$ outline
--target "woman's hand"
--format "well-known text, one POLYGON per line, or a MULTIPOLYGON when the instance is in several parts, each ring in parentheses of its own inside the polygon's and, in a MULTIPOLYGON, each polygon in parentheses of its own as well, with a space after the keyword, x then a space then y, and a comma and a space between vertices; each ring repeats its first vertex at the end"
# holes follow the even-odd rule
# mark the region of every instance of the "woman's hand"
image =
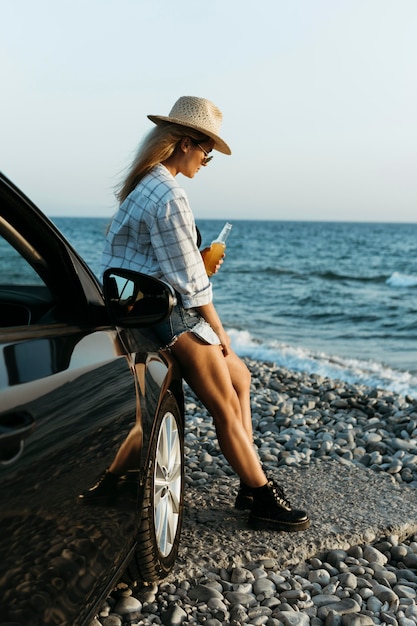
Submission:
POLYGON ((209 303, 209 304, 198 307, 196 309, 200 314, 210 325, 219 338, 221 346, 224 356, 226 356, 230 353, 231 349, 231 340, 229 336, 224 329, 213 303, 209 303))
MULTIPOLYGON (((225 256, 225 254, 223 254, 221 258, 219 260, 217 264, 214 269, 213 274, 217 273, 217 272, 220 268, 223 262, 223 260, 225 256)), ((205 257, 211 249, 211 247, 207 247, 202 250, 201 249, 201 254, 203 261, 204 263, 205 261, 205 257)))
POLYGON ((221 332, 217 331, 216 333, 218 336, 220 340, 221 344, 221 346, 224 356, 228 355, 231 349, 231 340, 228 334, 227 334, 223 328, 221 332))

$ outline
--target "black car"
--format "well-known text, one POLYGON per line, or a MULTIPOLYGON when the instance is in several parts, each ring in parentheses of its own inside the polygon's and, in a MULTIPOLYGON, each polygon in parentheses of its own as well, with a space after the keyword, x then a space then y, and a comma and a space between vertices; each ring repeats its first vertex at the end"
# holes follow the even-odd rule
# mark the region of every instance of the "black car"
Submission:
POLYGON ((137 273, 121 270, 107 271, 102 285, 56 227, 4 175, 0 176, 0 625, 86 625, 124 571, 137 580, 153 582, 170 572, 177 556, 182 521, 184 474, 183 445, 184 405, 181 375, 175 360, 159 348, 150 326, 168 316, 176 299, 169 285, 137 273), (124 454, 127 468, 105 502, 81 500, 118 454, 124 454))

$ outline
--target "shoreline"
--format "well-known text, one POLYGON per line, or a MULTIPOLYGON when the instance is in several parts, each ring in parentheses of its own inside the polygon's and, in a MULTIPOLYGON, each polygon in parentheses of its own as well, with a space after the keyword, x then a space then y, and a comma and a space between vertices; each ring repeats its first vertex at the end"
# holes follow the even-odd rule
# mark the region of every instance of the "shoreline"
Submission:
POLYGON ((244 358, 252 374, 251 396, 255 444, 266 472, 274 475, 283 486, 292 504, 306 509, 312 517, 312 528, 298 533, 279 533, 247 530, 245 513, 233 509, 238 480, 219 450, 211 418, 186 387, 186 485, 184 521, 178 559, 171 574, 157 585, 135 588, 121 582, 108 599, 92 626, 124 626, 136 624, 205 624, 209 626, 249 624, 316 626, 386 624, 409 626, 417 623, 417 506, 415 497, 417 485, 417 400, 390 392, 298 372, 244 358))

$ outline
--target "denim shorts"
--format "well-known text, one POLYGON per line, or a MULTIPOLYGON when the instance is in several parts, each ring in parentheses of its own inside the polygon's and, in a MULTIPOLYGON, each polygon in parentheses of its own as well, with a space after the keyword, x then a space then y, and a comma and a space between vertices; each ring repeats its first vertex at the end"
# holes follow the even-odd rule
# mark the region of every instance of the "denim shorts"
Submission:
POLYGON ((165 348, 171 347, 183 332, 191 332, 201 339, 204 343, 212 345, 221 345, 219 338, 212 328, 195 309, 185 309, 179 301, 173 309, 170 316, 163 322, 154 326, 153 329, 161 343, 165 348))

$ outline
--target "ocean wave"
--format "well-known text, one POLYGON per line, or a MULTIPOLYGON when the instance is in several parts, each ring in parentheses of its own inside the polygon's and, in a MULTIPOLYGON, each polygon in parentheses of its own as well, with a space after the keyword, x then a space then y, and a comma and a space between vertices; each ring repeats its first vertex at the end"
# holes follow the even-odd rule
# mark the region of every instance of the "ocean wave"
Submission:
POLYGON ((408 288, 409 287, 417 287, 417 275, 409 275, 398 272, 393 272, 391 276, 385 282, 392 287, 408 288))
POLYGON ((387 282, 387 275, 361 275, 336 272, 331 270, 313 271, 309 270, 305 272, 300 270, 283 267, 273 266, 268 265, 257 268, 252 266, 248 268, 238 268, 237 273, 245 273, 252 274, 256 270, 267 276, 273 277, 280 276, 291 276, 299 280, 308 280, 312 278, 316 278, 330 282, 338 282, 343 281, 363 283, 383 283, 387 282))
POLYGON ((293 276, 299 278, 308 277, 309 275, 290 268, 276 266, 266 265, 262 262, 254 262, 249 266, 240 265, 235 268, 231 268, 229 271, 236 274, 249 274, 249 275, 262 273, 262 275, 271 277, 282 276, 293 276))
POLYGON ((413 287, 417 286, 417 276, 404 274, 399 272, 394 272, 387 278, 387 274, 365 275, 353 274, 337 272, 330 270, 305 272, 289 268, 268 266, 260 266, 257 268, 252 266, 247 268, 237 268, 234 273, 241 274, 253 274, 255 270, 265 276, 274 277, 292 277, 297 280, 305 281, 314 278, 329 282, 369 283, 378 284, 387 284, 393 287, 413 287))
POLYGON ((378 362, 370 360, 351 359, 327 354, 323 352, 314 352, 300 346, 293 346, 273 341, 265 342, 255 339, 248 331, 233 329, 228 329, 233 348, 238 355, 260 361, 272 362, 279 366, 295 371, 312 373, 353 384, 362 384, 370 387, 383 389, 397 393, 401 395, 417 398, 417 376, 405 371, 400 371, 378 362))
POLYGON ((347 281, 365 283, 382 283, 386 281, 386 276, 381 275, 369 276, 364 276, 347 274, 343 274, 328 270, 328 271, 312 273, 312 275, 327 281, 347 281))

